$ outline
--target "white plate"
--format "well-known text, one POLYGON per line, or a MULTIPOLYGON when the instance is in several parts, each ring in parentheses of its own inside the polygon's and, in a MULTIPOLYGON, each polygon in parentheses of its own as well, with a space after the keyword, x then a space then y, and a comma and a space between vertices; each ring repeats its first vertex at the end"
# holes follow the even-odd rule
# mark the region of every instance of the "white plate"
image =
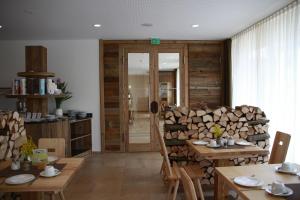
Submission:
POLYGON ((50 176, 45 174, 45 171, 40 172, 40 176, 49 178, 50 177, 54 177, 60 174, 61 172, 57 169, 55 169, 55 174, 50 176))
POLYGON ((58 157, 56 156, 48 156, 48 163, 52 163, 58 160, 58 157))
POLYGON ((5 181, 6 184, 15 185, 17 185, 27 183, 33 181, 35 178, 35 176, 31 174, 19 174, 21 175, 17 175, 6 178, 5 181))
POLYGON ((199 140, 191 142, 196 145, 206 145, 209 143, 207 141, 199 140))
POLYGON ((268 185, 265 190, 268 194, 276 196, 280 196, 284 197, 289 196, 293 194, 293 190, 291 188, 287 187, 286 186, 287 192, 285 193, 280 193, 276 194, 272 193, 272 188, 271 190, 272 186, 270 185, 268 185))
POLYGON ((218 145, 213 146, 210 144, 205 145, 210 148, 218 148, 222 145, 216 144, 218 145))
POLYGON ((239 177, 235 177, 233 181, 237 184, 242 186, 249 187, 259 187, 263 185, 264 183, 263 181, 255 177, 241 176, 239 177))
POLYGON ((294 169, 294 171, 290 171, 282 169, 280 166, 276 166, 275 168, 276 172, 284 173, 291 174, 295 175, 299 172, 297 168, 294 169))
POLYGON ((237 145, 246 146, 253 146, 253 144, 247 141, 243 140, 239 140, 235 142, 237 145))

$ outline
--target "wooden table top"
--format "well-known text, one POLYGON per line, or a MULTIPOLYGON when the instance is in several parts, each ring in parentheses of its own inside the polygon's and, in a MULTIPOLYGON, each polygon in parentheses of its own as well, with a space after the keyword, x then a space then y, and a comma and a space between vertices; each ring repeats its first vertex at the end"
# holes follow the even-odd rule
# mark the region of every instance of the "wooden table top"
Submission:
POLYGON ((205 145, 194 145, 192 142, 195 140, 186 140, 187 144, 199 155, 207 159, 217 160, 218 159, 227 159, 239 157, 251 157, 259 155, 268 155, 269 151, 265 149, 261 148, 257 146, 241 146, 241 148, 226 148, 218 149, 206 147, 205 145))
POLYGON ((44 192, 59 191, 63 191, 64 189, 69 183, 72 179, 72 178, 84 162, 84 158, 62 158, 56 163, 63 163, 67 165, 62 169, 61 174, 55 177, 49 178, 38 177, 34 182, 20 185, 8 185, 3 182, 5 178, 1 178, 0 181, 3 184, 0 184, 0 192, 44 192))
POLYGON ((233 181, 233 178, 240 176, 249 176, 256 175, 254 176, 262 180, 263 180, 265 185, 272 184, 273 181, 277 180, 282 182, 286 184, 300 184, 300 180, 298 176, 280 173, 275 172, 275 166, 280 166, 280 164, 262 164, 260 165, 237 166, 233 167, 217 167, 215 172, 217 173, 219 177, 223 179, 226 185, 235 190, 238 191, 242 198, 252 200, 266 199, 267 200, 279 200, 284 198, 273 197, 267 194, 263 189, 253 188, 249 188, 236 185, 233 181))

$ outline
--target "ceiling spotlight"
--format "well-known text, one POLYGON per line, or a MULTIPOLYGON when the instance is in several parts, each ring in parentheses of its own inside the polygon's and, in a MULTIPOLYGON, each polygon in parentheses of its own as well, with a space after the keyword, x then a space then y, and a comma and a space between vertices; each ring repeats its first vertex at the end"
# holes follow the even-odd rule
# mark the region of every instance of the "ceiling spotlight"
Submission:
POLYGON ((95 24, 93 25, 96 29, 97 28, 101 27, 101 24, 95 24))
POLYGON ((194 28, 198 28, 199 26, 199 24, 193 24, 192 27, 194 28))
POLYGON ((141 26, 148 27, 152 27, 154 25, 150 23, 144 23, 142 24, 141 25, 141 26))
POLYGON ((2 28, 1 24, 0 26, 0 30, 2 28))

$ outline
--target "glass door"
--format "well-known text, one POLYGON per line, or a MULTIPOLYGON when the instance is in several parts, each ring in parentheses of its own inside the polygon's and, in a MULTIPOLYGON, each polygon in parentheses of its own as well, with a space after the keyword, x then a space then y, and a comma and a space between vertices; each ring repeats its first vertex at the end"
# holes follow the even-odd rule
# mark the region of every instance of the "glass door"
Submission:
POLYGON ((151 84, 151 63, 150 52, 134 50, 128 50, 125 55, 126 69, 126 75, 125 73, 126 81, 126 90, 127 98, 125 118, 128 125, 126 128, 127 136, 127 151, 131 152, 138 151, 151 151, 151 143, 152 139, 151 130, 151 123, 153 119, 150 112, 149 106, 152 99, 151 97, 153 88, 151 84))
POLYGON ((163 133, 164 129, 163 124, 164 126, 164 115, 166 111, 178 106, 180 106, 180 101, 181 93, 180 86, 181 82, 180 77, 180 53, 175 52, 177 53, 158 53, 158 65, 159 89, 158 87, 159 95, 159 103, 160 107, 159 122, 159 127, 160 133, 163 133))
POLYGON ((169 109, 179 106, 186 106, 187 93, 185 93, 187 84, 183 78, 185 75, 183 64, 184 46, 177 46, 171 49, 166 45, 167 48, 162 47, 165 45, 158 46, 144 45, 133 46, 135 45, 125 45, 121 47, 123 54, 123 67, 121 71, 122 76, 120 85, 123 91, 122 98, 122 104, 121 108, 124 112, 121 116, 121 131, 124 135, 125 151, 129 152, 144 151, 155 151, 159 150, 159 143, 156 134, 156 127, 159 127, 160 134, 164 134, 164 113, 169 109), (158 113, 152 113, 149 105, 158 104, 158 113))

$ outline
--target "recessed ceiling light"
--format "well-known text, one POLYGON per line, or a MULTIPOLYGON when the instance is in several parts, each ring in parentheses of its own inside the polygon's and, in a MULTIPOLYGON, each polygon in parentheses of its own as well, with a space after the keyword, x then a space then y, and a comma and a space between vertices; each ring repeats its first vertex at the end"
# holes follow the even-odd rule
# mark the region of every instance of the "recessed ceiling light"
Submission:
POLYGON ((101 24, 94 24, 93 26, 97 28, 101 27, 101 24))
POLYGON ((198 28, 199 26, 199 24, 193 24, 192 27, 194 28, 198 28))
POLYGON ((154 25, 150 23, 144 23, 142 24, 141 25, 141 26, 148 27, 152 27, 154 25))
POLYGON ((0 26, 0 30, 2 28, 1 24, 0 26))

